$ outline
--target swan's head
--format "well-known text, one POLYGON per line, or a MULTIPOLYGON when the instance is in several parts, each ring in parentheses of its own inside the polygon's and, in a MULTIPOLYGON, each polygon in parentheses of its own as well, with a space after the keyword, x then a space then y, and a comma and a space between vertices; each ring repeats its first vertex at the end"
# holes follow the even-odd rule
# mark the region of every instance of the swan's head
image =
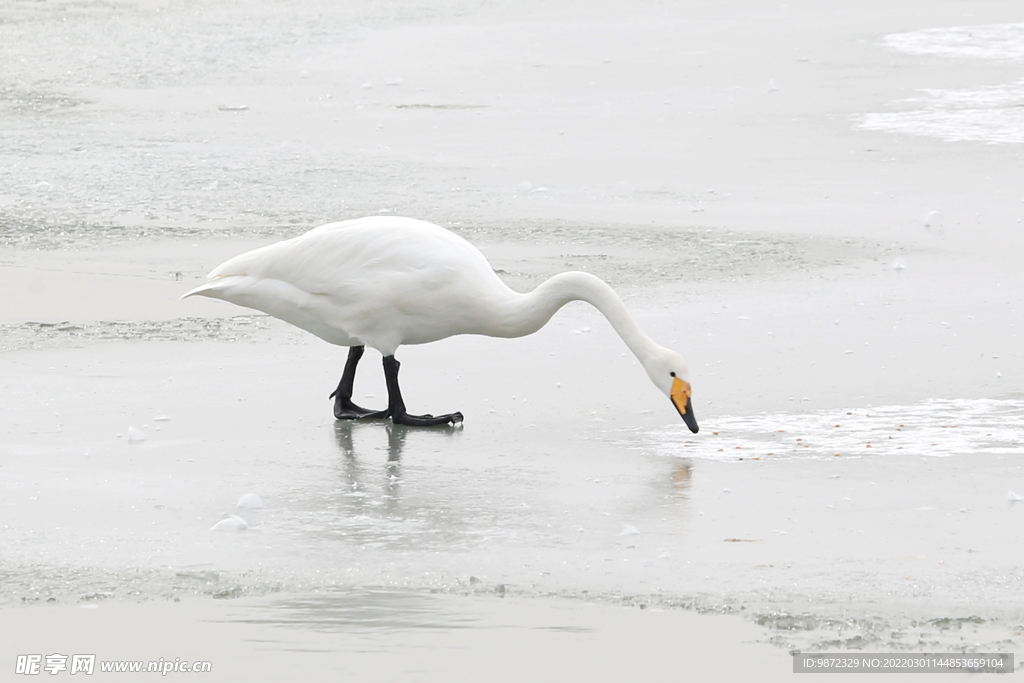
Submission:
POLYGON ((697 433, 699 428, 694 416, 691 400, 692 390, 688 368, 680 355, 668 349, 662 348, 643 363, 646 371, 653 383, 664 393, 668 396, 688 427, 693 433, 697 433))

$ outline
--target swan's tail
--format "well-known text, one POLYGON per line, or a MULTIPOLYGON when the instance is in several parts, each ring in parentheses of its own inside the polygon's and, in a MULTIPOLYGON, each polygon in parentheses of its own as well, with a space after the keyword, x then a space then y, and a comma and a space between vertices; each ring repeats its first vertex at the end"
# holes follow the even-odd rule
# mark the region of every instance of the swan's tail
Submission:
POLYGON ((180 297, 182 299, 198 295, 214 298, 223 299, 225 290, 229 289, 239 284, 241 280, 246 279, 245 276, 228 276, 226 277, 219 277, 212 280, 191 290, 180 297))

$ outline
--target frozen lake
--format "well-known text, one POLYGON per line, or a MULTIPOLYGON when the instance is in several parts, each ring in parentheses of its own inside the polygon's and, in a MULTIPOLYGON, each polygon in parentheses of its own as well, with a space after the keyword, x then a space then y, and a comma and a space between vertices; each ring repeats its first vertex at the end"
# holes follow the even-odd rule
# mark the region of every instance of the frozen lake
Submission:
MULTIPOLYGON (((746 1, 690 8, 659 4, 324 3, 246 4, 137 2, 13 3, 0 8, 0 438, 1 612, 60 606, 223 598, 266 600, 227 619, 326 633, 491 622, 468 600, 504 596, 537 605, 601 604, 736 615, 761 628, 759 639, 785 648, 1011 652, 1021 641, 1024 577, 1018 546, 1024 504, 1024 369, 1016 325, 1022 316, 1021 25, 1013 3, 789 4, 767 8, 746 1), (698 435, 691 435, 596 310, 574 303, 535 336, 512 341, 464 337, 398 351, 411 411, 463 411, 463 428, 416 430, 383 423, 335 423, 327 396, 338 381, 345 353, 278 321, 223 304, 177 298, 229 256, 327 222, 369 214, 408 215, 437 222, 476 243, 509 286, 525 292, 559 271, 586 270, 611 283, 652 338, 682 353, 693 370, 698 435)), ((376 355, 362 364, 354 400, 370 407, 387 401, 376 355)))

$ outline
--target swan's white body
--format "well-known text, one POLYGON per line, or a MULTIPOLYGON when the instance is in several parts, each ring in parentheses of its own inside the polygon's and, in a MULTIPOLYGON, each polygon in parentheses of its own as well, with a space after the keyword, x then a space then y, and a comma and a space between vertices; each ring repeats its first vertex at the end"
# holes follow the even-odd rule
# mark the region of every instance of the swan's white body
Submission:
POLYGON ((323 225, 302 235, 236 256, 210 272, 207 283, 182 296, 204 295, 256 309, 293 324, 333 344, 344 346, 369 346, 391 357, 400 345, 426 343, 461 334, 478 334, 497 337, 520 337, 537 331, 565 304, 576 299, 590 302, 604 315, 645 368, 652 381, 675 401, 674 377, 686 383, 686 402, 689 397, 689 378, 686 366, 679 355, 654 343, 637 325, 616 293, 600 279, 582 272, 564 273, 551 278, 528 295, 509 289, 497 276, 483 255, 466 240, 434 224, 402 217, 368 217, 323 225))

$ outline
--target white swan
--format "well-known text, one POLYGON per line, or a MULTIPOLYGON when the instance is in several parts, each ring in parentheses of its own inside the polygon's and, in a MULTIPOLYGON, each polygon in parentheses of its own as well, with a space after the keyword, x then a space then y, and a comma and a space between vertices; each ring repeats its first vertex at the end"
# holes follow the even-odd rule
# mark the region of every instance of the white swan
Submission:
POLYGON ((396 423, 414 425, 454 424, 463 420, 461 413, 416 416, 407 414, 398 383, 399 362, 393 356, 400 344, 423 344, 459 334, 477 334, 508 338, 529 335, 544 326, 559 308, 574 300, 588 301, 603 314, 643 366, 652 382, 670 398, 692 433, 698 431, 690 399, 692 391, 687 366, 678 354, 655 343, 641 330, 613 290, 599 278, 579 271, 557 274, 526 295, 512 291, 499 279, 483 255, 467 241, 437 225, 413 219, 396 217, 368 217, 323 225, 295 238, 244 253, 218 266, 208 275, 208 282, 182 296, 202 295, 257 309, 308 331, 333 344, 350 347, 347 363, 335 393, 334 415, 339 419, 390 418, 396 423), (381 351, 389 396, 388 409, 369 412, 351 401, 356 367, 366 345, 381 351))

